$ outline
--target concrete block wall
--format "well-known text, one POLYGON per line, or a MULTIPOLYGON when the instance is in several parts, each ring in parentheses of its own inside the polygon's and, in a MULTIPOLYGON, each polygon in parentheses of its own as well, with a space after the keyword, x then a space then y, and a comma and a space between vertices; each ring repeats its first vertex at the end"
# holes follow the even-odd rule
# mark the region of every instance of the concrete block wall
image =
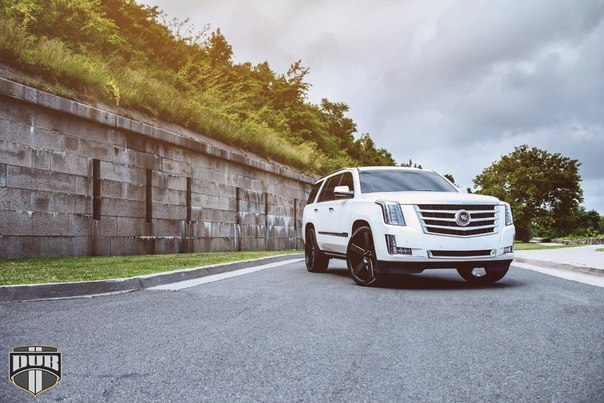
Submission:
POLYGON ((168 130, 56 96, 0 78, 0 258, 144 254, 214 251, 294 249, 301 247, 300 232, 302 210, 313 180, 299 173, 267 162, 258 157, 179 127, 168 130), (97 177, 99 202, 95 204, 95 163, 97 177))

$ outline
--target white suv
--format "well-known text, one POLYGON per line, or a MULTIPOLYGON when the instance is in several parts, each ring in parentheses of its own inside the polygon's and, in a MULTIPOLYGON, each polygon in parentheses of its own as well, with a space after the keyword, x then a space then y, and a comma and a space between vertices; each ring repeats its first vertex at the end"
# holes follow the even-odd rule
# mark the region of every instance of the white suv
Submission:
POLYGON ((372 285, 381 273, 421 273, 425 268, 454 268, 466 280, 472 283, 485 284, 497 281, 504 277, 512 261, 515 230, 509 204, 499 201, 496 197, 464 193, 445 178, 434 171, 409 168, 387 167, 345 168, 319 180, 313 187, 303 214, 303 233, 306 267, 310 272, 326 272, 330 258, 345 259, 350 273, 355 282, 361 285, 372 285))

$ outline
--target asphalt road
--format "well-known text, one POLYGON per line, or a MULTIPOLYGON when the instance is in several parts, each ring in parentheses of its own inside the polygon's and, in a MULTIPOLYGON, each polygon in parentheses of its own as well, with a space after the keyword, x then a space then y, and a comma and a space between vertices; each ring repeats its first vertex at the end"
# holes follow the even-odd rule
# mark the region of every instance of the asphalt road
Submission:
POLYGON ((342 266, 325 274, 308 274, 301 262, 177 291, 142 291, 116 295, 62 300, 0 303, 0 383, 0 401, 148 402, 153 401, 514 401, 604 402, 604 289, 514 267, 500 283, 482 288, 469 287, 454 271, 440 271, 392 279, 370 288, 355 286, 342 266), (8 382, 8 353, 11 346, 43 344, 59 347, 63 355, 63 377, 59 385, 35 399, 8 382))

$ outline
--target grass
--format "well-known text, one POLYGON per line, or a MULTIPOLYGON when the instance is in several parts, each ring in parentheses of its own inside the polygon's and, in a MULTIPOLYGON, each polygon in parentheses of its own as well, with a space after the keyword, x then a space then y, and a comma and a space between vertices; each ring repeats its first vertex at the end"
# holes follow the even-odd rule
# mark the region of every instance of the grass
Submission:
POLYGON ((541 245, 537 243, 530 243, 516 242, 514 246, 514 251, 534 250, 555 249, 576 247, 581 246, 585 246, 583 245, 546 245, 541 245))
POLYGON ((595 250, 598 252, 604 252, 604 248, 599 248, 595 250))
POLYGON ((85 281, 116 278, 124 278, 156 273, 216 264, 253 259, 290 253, 294 251, 254 251, 252 252, 227 252, 159 255, 95 257, 74 257, 23 259, 0 259, 0 285, 31 284, 64 282, 73 281, 85 281))
POLYGON ((41 38, 32 41, 14 20, 0 18, 0 59, 32 75, 23 81, 27 84, 63 97, 91 102, 98 101, 114 106, 139 110, 154 118, 176 123, 223 142, 255 153, 288 166, 310 172, 320 169, 317 156, 303 147, 293 145, 279 135, 276 131, 265 125, 246 125, 241 122, 232 122, 220 114, 213 102, 208 102, 180 89, 170 80, 162 79, 161 75, 170 76, 167 72, 147 66, 126 67, 101 55, 76 53, 60 40, 41 38))

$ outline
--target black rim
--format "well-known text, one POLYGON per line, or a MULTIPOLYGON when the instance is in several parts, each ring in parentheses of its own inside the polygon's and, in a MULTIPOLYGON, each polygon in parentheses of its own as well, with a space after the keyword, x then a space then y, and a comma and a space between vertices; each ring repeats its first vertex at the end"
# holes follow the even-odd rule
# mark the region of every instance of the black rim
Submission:
POLYGON ((314 246, 315 245, 314 238, 312 231, 307 232, 307 237, 305 247, 305 260, 307 268, 312 268, 314 264, 316 256, 316 250, 314 246))
POLYGON ((353 277, 360 282, 365 283, 373 281, 376 277, 375 270, 375 254, 373 248, 373 242, 370 230, 363 230, 355 233, 350 242, 348 250, 348 258, 349 268, 353 277))

